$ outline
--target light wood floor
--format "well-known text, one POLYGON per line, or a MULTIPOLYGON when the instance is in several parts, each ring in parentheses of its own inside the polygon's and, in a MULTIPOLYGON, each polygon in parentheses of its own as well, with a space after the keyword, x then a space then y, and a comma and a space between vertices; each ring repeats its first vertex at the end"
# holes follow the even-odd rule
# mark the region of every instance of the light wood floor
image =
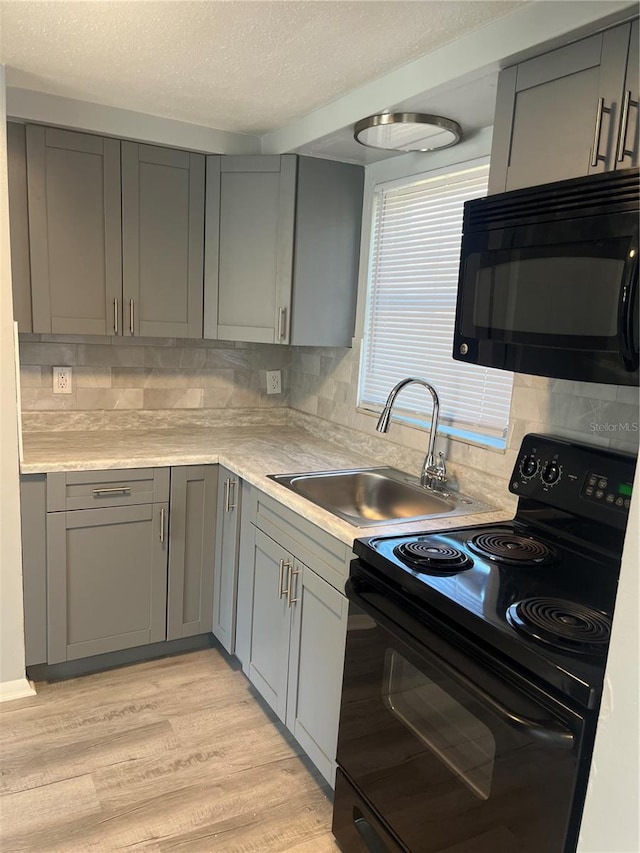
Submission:
POLYGON ((331 806, 328 789, 290 736, 256 696, 245 677, 214 648, 50 684, 37 684, 38 696, 0 705, 0 851, 118 851, 122 850, 187 851, 335 853, 338 849, 330 832, 331 806))

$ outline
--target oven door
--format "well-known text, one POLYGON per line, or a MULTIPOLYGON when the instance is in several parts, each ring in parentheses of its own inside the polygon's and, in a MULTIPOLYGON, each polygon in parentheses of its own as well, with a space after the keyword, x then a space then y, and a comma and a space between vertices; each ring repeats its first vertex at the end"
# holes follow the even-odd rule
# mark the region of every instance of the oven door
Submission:
MULTIPOLYGON (((350 605, 337 758, 339 767, 373 810, 382 825, 412 853, 524 853, 561 853, 574 845, 578 827, 571 824, 583 728, 582 718, 546 695, 527 688, 516 674, 499 673, 495 667, 485 666, 471 649, 467 652, 406 614, 381 594, 369 591, 360 593, 352 579, 346 584, 350 605)), ((368 853, 367 841, 349 844, 336 833, 344 851, 368 853)), ((337 793, 335 809, 340 810, 337 793)))

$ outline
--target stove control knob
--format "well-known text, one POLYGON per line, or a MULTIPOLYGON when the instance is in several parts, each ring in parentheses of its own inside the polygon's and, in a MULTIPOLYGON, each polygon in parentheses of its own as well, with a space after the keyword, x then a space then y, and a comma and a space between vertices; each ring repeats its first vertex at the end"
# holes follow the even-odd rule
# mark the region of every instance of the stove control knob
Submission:
POLYGON ((543 482, 547 485, 555 485, 559 480, 562 472, 562 468, 556 461, 552 460, 552 461, 547 462, 542 471, 541 477, 543 482))
POLYGON ((524 479, 531 479, 538 471, 539 463, 536 457, 532 454, 522 459, 520 467, 520 472, 524 479))

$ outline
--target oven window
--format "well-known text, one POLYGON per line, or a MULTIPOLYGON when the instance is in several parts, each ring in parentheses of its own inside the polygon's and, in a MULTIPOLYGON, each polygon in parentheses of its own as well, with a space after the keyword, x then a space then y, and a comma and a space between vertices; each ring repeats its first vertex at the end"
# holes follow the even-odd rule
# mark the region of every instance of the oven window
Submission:
POLYGON ((386 654, 383 698, 386 706, 403 725, 407 728, 479 798, 486 801, 489 797, 494 767, 496 744, 491 731, 478 719, 430 678, 415 667, 394 650, 388 648, 386 654))

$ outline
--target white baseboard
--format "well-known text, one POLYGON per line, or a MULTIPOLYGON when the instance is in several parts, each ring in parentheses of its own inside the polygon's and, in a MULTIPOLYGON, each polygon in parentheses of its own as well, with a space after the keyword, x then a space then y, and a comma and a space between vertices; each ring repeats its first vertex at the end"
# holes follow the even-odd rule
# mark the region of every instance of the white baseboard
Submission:
POLYGON ((7 682, 0 683, 0 702, 4 702, 32 696, 36 694, 35 686, 27 678, 22 678, 7 682))

